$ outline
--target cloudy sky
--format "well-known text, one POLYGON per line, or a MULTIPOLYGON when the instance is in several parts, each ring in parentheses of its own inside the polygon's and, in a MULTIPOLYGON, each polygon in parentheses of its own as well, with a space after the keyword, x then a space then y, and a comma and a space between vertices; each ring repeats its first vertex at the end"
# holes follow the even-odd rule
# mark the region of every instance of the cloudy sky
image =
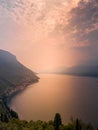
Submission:
POLYGON ((98 9, 98 0, 0 0, 0 48, 9 51, 17 56, 17 59, 30 68, 38 72, 40 71, 44 71, 59 68, 77 65, 79 64, 98 65, 98 9))

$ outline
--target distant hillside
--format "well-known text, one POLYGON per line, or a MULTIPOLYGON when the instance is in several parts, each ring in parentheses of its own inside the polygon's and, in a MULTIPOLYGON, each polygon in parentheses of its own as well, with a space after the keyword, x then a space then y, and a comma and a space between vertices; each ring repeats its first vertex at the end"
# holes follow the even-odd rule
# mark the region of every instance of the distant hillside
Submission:
POLYGON ((77 75, 82 76, 87 76, 98 77, 98 66, 91 66, 82 65, 73 67, 67 69, 66 73, 69 74, 77 75))
POLYGON ((80 65, 69 67, 60 67, 53 69, 42 72, 40 73, 47 73, 62 74, 72 75, 81 76, 96 77, 98 77, 98 65, 92 65, 80 64, 80 65))
POLYGON ((31 71, 31 70, 27 68, 18 61, 17 61, 16 57, 12 54, 6 51, 2 50, 0 50, 0 94, 4 92, 6 89, 17 86, 22 85, 25 83, 26 84, 31 83, 29 82, 34 82, 38 81, 38 78, 35 73, 31 71))
POLYGON ((64 68, 62 72, 61 70, 60 73, 73 75, 82 76, 87 76, 94 77, 98 77, 98 66, 96 65, 77 65, 79 66, 70 67, 65 69, 64 71, 64 68))

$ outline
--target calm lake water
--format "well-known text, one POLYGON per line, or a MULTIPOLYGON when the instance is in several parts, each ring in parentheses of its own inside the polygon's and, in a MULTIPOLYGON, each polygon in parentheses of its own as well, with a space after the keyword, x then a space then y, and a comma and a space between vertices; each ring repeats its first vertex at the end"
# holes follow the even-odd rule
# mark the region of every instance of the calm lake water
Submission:
POLYGON ((40 77, 40 81, 37 83, 30 86, 20 93, 15 96, 11 101, 10 103, 10 107, 13 108, 17 113, 18 111, 19 116, 21 119, 32 120, 46 120, 46 121, 50 120, 54 118, 55 113, 59 112, 61 115, 64 123, 70 121, 71 116, 72 117, 76 117, 80 118, 84 121, 88 122, 92 122, 93 124, 98 126, 97 123, 98 125, 98 78, 85 77, 71 76, 65 75, 45 74, 44 74, 37 75, 40 77))

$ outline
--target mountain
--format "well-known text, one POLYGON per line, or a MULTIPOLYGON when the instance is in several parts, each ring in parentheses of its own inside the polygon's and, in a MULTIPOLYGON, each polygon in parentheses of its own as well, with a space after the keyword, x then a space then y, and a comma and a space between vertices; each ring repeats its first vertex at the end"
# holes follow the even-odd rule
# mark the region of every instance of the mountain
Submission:
POLYGON ((4 50, 0 50, 0 94, 4 93, 7 89, 12 88, 14 88, 18 86, 25 86, 31 83, 39 81, 38 80, 38 76, 37 78, 36 74, 26 67, 19 62, 16 58, 16 56, 15 56, 9 52, 4 50))
POLYGON ((60 67, 53 69, 55 70, 50 70, 42 73, 48 73, 63 74, 74 75, 79 76, 83 76, 94 77, 98 77, 98 65, 96 65, 98 64, 94 65, 80 64, 79 65, 70 67, 60 67))
POLYGON ((75 66, 67 68, 64 70, 64 68, 62 72, 61 70, 60 73, 65 74, 73 75, 82 76, 97 77, 98 77, 98 65, 77 65, 79 66, 75 66))
POLYGON ((98 77, 98 66, 96 65, 91 65, 93 66, 87 65, 78 65, 80 66, 75 66, 67 69, 66 73, 69 74, 81 76, 85 76, 94 77, 98 77))

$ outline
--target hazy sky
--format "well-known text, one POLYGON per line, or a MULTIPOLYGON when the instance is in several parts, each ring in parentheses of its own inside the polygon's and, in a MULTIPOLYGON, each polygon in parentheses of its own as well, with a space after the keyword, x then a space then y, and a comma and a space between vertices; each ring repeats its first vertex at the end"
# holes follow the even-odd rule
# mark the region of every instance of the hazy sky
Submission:
POLYGON ((25 65, 36 71, 42 71, 49 70, 61 67, 71 66, 75 65, 80 64, 98 65, 98 0, 43 0, 0 0, 0 48, 11 52, 16 55, 18 60, 22 62, 25 65))

